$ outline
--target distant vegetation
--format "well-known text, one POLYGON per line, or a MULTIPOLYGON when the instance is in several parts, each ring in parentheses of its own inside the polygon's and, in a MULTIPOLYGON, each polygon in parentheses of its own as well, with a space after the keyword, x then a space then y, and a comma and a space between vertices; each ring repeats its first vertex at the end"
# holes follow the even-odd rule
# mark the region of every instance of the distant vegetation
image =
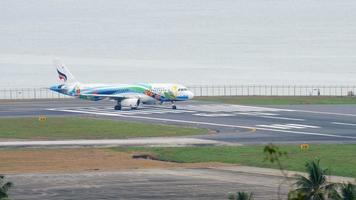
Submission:
POLYGON ((225 96, 218 96, 214 97, 208 96, 210 97, 195 97, 194 99, 198 100, 225 103, 231 104, 252 105, 297 105, 318 104, 356 104, 356 97, 335 97, 313 96, 229 96, 223 97, 225 96))
POLYGON ((168 136, 178 136, 189 135, 204 134, 208 133, 208 129, 184 127, 173 126, 169 125, 157 125, 141 123, 126 122, 111 120, 77 117, 50 117, 45 121, 41 121, 37 118, 0 118, 0 138, 34 139, 115 139, 124 138, 145 137, 168 136))

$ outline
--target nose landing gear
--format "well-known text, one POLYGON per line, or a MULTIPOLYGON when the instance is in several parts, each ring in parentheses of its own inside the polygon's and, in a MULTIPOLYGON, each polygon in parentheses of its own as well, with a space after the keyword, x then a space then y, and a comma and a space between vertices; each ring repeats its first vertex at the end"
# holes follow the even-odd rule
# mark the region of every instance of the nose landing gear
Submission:
POLYGON ((177 108, 177 107, 174 103, 174 101, 172 101, 172 109, 176 110, 177 108))

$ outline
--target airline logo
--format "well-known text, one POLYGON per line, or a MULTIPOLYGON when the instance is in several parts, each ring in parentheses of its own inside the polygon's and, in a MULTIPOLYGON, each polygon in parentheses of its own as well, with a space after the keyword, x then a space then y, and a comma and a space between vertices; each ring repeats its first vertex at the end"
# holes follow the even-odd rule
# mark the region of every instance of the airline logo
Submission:
POLYGON ((65 83, 67 81, 67 77, 64 73, 60 72, 57 68, 57 72, 59 76, 59 79, 64 81, 65 83))

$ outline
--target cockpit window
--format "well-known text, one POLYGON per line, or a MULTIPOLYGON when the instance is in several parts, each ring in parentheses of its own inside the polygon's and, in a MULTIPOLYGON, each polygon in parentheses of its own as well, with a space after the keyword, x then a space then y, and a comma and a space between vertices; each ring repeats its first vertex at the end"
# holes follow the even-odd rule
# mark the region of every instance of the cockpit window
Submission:
POLYGON ((187 91, 189 89, 185 88, 179 88, 178 91, 187 91))

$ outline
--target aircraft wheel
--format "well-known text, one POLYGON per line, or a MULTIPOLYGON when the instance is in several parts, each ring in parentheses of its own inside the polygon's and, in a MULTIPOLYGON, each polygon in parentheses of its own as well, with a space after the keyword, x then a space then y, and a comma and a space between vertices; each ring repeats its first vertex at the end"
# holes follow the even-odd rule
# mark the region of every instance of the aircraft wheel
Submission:
POLYGON ((176 105, 172 105, 172 109, 176 110, 177 108, 177 106, 176 105))
POLYGON ((117 105, 113 108, 116 110, 121 110, 121 105, 117 105))

